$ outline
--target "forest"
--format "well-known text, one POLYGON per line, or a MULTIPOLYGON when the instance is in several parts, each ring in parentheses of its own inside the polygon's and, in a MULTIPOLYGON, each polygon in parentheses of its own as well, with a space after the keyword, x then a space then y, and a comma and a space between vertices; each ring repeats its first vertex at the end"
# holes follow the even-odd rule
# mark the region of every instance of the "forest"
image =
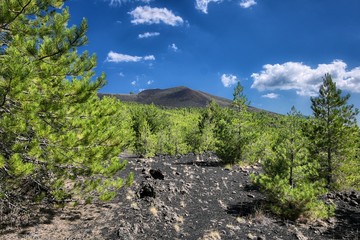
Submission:
POLYGON ((126 168, 127 160, 119 159, 121 152, 129 152, 145 158, 161 155, 179 156, 190 152, 199 155, 213 151, 222 161, 224 166, 259 164, 263 172, 251 176, 252 182, 265 194, 272 212, 283 218, 295 220, 299 218, 324 219, 331 217, 336 206, 324 202, 321 197, 330 192, 349 190, 360 191, 360 132, 357 121, 358 109, 348 103, 350 96, 337 87, 330 74, 325 75, 317 97, 311 97, 312 116, 304 116, 294 107, 285 115, 249 111, 247 107, 249 103, 239 82, 234 90, 232 107, 222 108, 214 100, 205 108, 185 108, 169 109, 156 106, 122 102, 112 97, 98 98, 97 93, 106 84, 105 75, 95 76, 96 56, 76 50, 87 43, 86 31, 88 26, 85 19, 79 26, 67 26, 70 17, 69 10, 62 7, 63 0, 6 0, 0 2, 0 198, 0 215, 19 214, 32 204, 46 201, 53 204, 61 204, 65 202, 86 203, 111 200, 116 196, 118 189, 131 186, 134 175, 122 176, 119 172, 126 168))

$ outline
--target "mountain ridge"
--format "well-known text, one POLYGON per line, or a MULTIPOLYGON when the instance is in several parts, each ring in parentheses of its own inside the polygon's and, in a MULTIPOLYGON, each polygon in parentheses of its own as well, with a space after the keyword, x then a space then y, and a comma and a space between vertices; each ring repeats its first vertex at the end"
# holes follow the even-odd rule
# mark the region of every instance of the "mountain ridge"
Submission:
MULTIPOLYGON (((173 108, 194 107, 203 108, 207 106, 213 98, 221 107, 230 107, 232 104, 232 100, 225 98, 213 95, 202 91, 194 90, 184 86, 178 86, 176 87, 161 89, 158 88, 154 89, 148 89, 141 92, 137 94, 120 94, 100 93, 98 94, 99 98, 104 98, 102 97, 109 96, 114 97, 124 102, 133 102, 143 104, 153 104, 159 106, 173 108)), ((268 111, 260 109, 250 106, 248 106, 250 111, 261 112, 268 112, 268 111)))

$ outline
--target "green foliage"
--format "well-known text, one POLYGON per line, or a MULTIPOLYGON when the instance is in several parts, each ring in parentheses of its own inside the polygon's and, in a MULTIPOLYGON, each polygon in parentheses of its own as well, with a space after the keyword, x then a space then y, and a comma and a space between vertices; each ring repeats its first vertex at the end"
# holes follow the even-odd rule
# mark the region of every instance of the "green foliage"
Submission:
MULTIPOLYGON (((0 194, 3 200, 8 202, 26 198, 40 200, 45 197, 56 200, 63 200, 67 198, 85 198, 96 193, 96 187, 107 181, 118 183, 118 178, 112 176, 125 167, 125 162, 119 162, 118 156, 132 141, 132 133, 129 123, 129 115, 122 115, 126 109, 120 102, 110 98, 98 99, 96 93, 105 83, 105 75, 95 78, 93 69, 96 65, 96 55, 91 56, 86 52, 80 53, 76 50, 87 42, 86 36, 87 24, 84 19, 79 26, 66 27, 70 17, 68 9, 61 8, 63 1, 57 0, 40 0, 36 1, 10 0, 0 2, 0 81, 0 194)), ((103 199, 108 199, 111 194, 107 194, 103 199)), ((109 185, 110 190, 115 186, 109 185)))
POLYGON ((190 135, 194 132, 198 119, 198 114, 187 112, 185 108, 184 110, 178 110, 166 111, 168 118, 168 122, 164 128, 157 135, 158 142, 157 149, 159 149, 158 153, 162 154, 166 153, 172 155, 185 154, 191 151, 191 147, 187 141, 190 135))
POLYGON ((360 191, 360 135, 360 131, 358 127, 354 127, 349 135, 348 141, 352 144, 347 146, 346 157, 346 161, 341 162, 338 166, 338 168, 334 171, 336 175, 336 179, 335 188, 340 189, 347 189, 356 190, 360 191))
POLYGON ((271 177, 265 174, 253 178, 256 184, 260 185, 262 190, 266 192, 268 200, 270 203, 270 208, 275 214, 288 219, 295 220, 301 217, 309 219, 325 219, 333 215, 334 210, 334 206, 325 204, 324 202, 318 199, 318 196, 324 193, 324 189, 316 183, 306 182, 298 182, 297 187, 291 187, 287 181, 289 180, 278 175, 271 177))
POLYGON ((328 218, 332 213, 332 207, 325 205, 322 201, 318 200, 319 195, 326 192, 321 181, 314 181, 318 176, 317 172, 318 166, 317 161, 310 161, 308 148, 309 142, 302 132, 302 123, 304 120, 294 107, 285 119, 282 127, 278 129, 277 140, 273 143, 272 150, 265 158, 263 164, 264 173, 257 176, 252 177, 254 182, 266 193, 271 205, 271 209, 274 213, 286 218, 294 220, 300 217, 313 218, 328 218))
POLYGON ((237 82, 237 86, 234 88, 233 97, 233 104, 234 106, 240 108, 238 109, 246 108, 250 103, 246 96, 243 92, 244 89, 240 82, 237 82))
POLYGON ((217 139, 216 146, 216 152, 225 163, 236 163, 248 161, 247 156, 252 155, 245 150, 251 150, 248 148, 256 139, 256 126, 254 121, 252 121, 253 114, 249 113, 247 104, 249 103, 246 97, 243 93, 243 88, 239 82, 238 83, 233 92, 234 99, 233 102, 233 108, 220 111, 220 114, 217 115, 217 119, 215 133, 217 139))
POLYGON ((148 106, 140 105, 132 105, 131 112, 130 111, 132 122, 132 129, 135 136, 135 140, 133 144, 134 152, 139 155, 145 157, 150 157, 155 155, 156 148, 156 135, 166 124, 166 119, 163 112, 159 109, 153 105, 148 106))
POLYGON ((321 165, 321 169, 322 177, 326 179, 328 188, 334 188, 337 184, 337 179, 340 168, 344 169, 341 165, 347 165, 348 163, 353 161, 354 154, 353 150, 357 147, 355 142, 356 136, 356 116, 359 111, 352 105, 346 104, 350 97, 350 93, 342 97, 342 91, 336 87, 336 83, 334 83, 330 74, 326 74, 323 79, 323 83, 320 87, 318 97, 311 98, 313 114, 315 119, 312 123, 310 134, 309 134, 313 141, 314 146, 313 153, 314 158, 318 160, 321 165))
POLYGON ((248 144, 244 146, 244 154, 243 154, 247 164, 251 164, 262 163, 272 151, 272 147, 275 143, 277 139, 278 129, 281 125, 280 123, 282 118, 281 116, 274 116, 263 114, 265 113, 253 113, 250 119, 251 123, 251 140, 248 144))
POLYGON ((193 149, 195 153, 200 154, 206 151, 216 150, 216 142, 215 129, 221 117, 221 112, 222 110, 216 102, 215 100, 211 100, 207 107, 202 110, 200 119, 198 123, 198 129, 194 133, 192 137, 193 139, 193 149))

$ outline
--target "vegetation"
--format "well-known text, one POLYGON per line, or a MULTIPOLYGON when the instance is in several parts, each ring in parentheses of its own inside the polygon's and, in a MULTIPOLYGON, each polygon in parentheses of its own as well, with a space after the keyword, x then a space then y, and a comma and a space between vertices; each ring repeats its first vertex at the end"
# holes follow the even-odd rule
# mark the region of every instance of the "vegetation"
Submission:
POLYGON ((257 176, 253 176, 254 182, 260 186, 263 191, 267 194, 271 210, 278 215, 295 220, 300 217, 311 218, 326 218, 332 214, 333 206, 326 206, 323 202, 318 199, 318 196, 326 192, 321 181, 314 181, 318 178, 317 167, 317 162, 311 160, 308 148, 309 142, 300 128, 305 120, 295 108, 293 107, 277 133, 276 140, 273 144, 271 152, 265 157, 263 165, 264 174, 257 176))
POLYGON ((320 88, 318 97, 311 98, 312 106, 311 106, 315 120, 313 124, 311 133, 313 141, 313 156, 317 159, 321 166, 320 172, 326 180, 328 189, 336 187, 337 180, 336 179, 342 165, 346 165, 350 161, 356 156, 353 151, 356 144, 356 135, 358 132, 356 128, 356 116, 359 111, 352 105, 348 105, 347 102, 350 97, 350 93, 344 96, 341 96, 342 91, 336 87, 336 83, 333 82, 331 75, 326 74, 323 80, 323 83, 320 88))
MULTIPOLYGON (((131 133, 127 124, 128 116, 122 114, 124 110, 116 100, 107 98, 100 101, 97 97, 97 92, 105 83, 105 75, 95 78, 93 70, 96 64, 96 57, 86 52, 78 53, 77 48, 84 45, 87 40, 86 35, 87 25, 85 20, 78 26, 66 27, 70 16, 68 9, 61 8, 63 1, 58 0, 40 1, 11 0, 0 2, 0 140, 0 201, 2 210, 18 208, 24 201, 39 201, 45 197, 49 200, 58 202, 69 198, 74 200, 97 197, 106 201, 114 196, 117 189, 126 183, 115 174, 126 166, 126 161, 119 161, 118 156, 129 144, 127 136, 131 133)), ((127 182, 131 183, 131 175, 127 182)))
POLYGON ((126 150, 144 157, 151 157, 157 154, 177 155, 192 152, 199 154, 212 150, 227 164, 247 164, 260 163, 265 173, 253 177, 253 181, 265 192, 273 212, 285 218, 296 219, 300 217, 313 218, 326 218, 332 214, 333 208, 320 200, 320 196, 331 189, 360 189, 360 166, 359 162, 360 132, 355 118, 359 111, 347 104, 350 95, 343 96, 329 74, 325 75, 318 97, 311 98, 313 115, 310 119, 305 118, 293 107, 287 116, 250 112, 247 107, 248 101, 239 82, 234 91, 234 102, 231 108, 221 108, 214 100, 204 109, 162 109, 153 105, 125 104, 109 96, 98 100, 97 92, 105 83, 104 75, 94 78, 95 56, 91 56, 86 52, 79 54, 77 48, 86 44, 86 20, 78 26, 66 27, 70 16, 68 9, 61 8, 63 1, 59 0, 26 1, 22 0, 0 1, 0 114, 0 201, 2 208, 13 209, 16 204, 45 199, 60 202, 68 199, 89 201, 93 198, 108 200, 114 197, 117 189, 131 182, 131 174, 124 183, 117 173, 125 167, 126 162, 119 159, 119 154, 126 150))

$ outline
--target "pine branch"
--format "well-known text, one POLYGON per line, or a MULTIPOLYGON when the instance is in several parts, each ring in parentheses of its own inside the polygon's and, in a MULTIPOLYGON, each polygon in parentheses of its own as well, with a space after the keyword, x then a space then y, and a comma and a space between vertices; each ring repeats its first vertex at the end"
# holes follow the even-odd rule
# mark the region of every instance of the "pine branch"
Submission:
POLYGON ((17 12, 17 13, 14 17, 14 18, 9 21, 10 22, 3 24, 5 25, 0 26, 0 30, 1 29, 9 31, 12 31, 6 26, 8 26, 14 21, 22 14, 24 13, 26 9, 30 4, 32 1, 33 0, 29 0, 22 8, 20 11, 8 10, 15 13, 17 12))

